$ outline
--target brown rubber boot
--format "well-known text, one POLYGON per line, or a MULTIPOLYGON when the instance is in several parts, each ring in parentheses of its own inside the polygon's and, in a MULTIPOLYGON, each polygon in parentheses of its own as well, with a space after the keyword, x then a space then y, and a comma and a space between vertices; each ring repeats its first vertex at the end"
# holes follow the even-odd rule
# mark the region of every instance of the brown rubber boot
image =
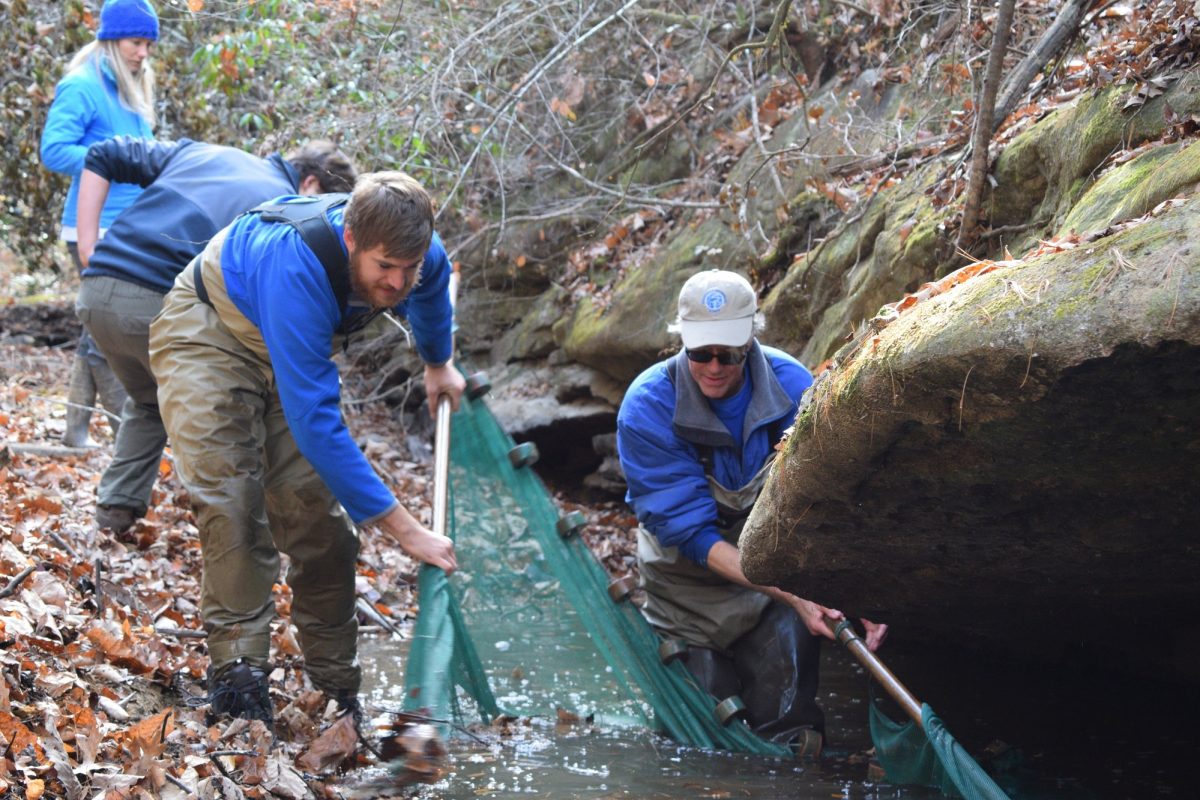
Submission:
POLYGON ((69 404, 66 414, 66 428, 62 438, 63 444, 69 447, 86 447, 94 445, 89 436, 89 426, 92 413, 90 407, 95 403, 96 387, 86 358, 77 354, 73 360, 68 397, 69 404))
POLYGON ((132 527, 137 517, 134 509, 119 505, 101 505, 97 506, 96 520, 98 528, 111 530, 118 534, 123 533, 132 527))

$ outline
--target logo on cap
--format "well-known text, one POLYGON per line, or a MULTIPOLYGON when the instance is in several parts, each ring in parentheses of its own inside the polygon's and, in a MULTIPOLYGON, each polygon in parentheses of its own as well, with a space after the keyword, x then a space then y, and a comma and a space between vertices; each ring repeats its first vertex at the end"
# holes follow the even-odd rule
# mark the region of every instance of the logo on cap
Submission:
POLYGON ((726 296, 720 289, 712 289, 703 296, 703 304, 712 313, 717 313, 726 305, 726 296))

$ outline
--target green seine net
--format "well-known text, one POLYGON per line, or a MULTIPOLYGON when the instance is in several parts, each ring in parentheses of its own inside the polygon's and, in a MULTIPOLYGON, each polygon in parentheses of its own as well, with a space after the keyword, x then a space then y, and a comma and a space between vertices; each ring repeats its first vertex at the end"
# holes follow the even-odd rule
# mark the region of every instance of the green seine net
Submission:
MULTIPOLYGON (((609 577, 579 535, 559 535, 560 514, 543 483, 521 458, 509 458, 516 446, 482 401, 464 398, 453 418, 450 456, 448 534, 454 539, 459 569, 450 579, 438 568, 422 567, 419 578, 420 610, 406 668, 405 709, 463 725, 472 709, 484 723, 501 714, 554 718, 560 711, 617 725, 648 726, 692 746, 774 756, 791 756, 790 748, 759 738, 739 719, 722 726, 714 712, 718 701, 696 685, 680 661, 660 661, 658 637, 632 602, 610 598, 609 577)), ((1006 800, 1006 795, 955 741, 925 705, 925 730, 913 723, 897 726, 871 705, 871 728, 879 759, 893 783, 926 785, 973 800, 1006 800)))
POLYGON ((926 703, 921 706, 922 725, 918 726, 913 720, 901 725, 888 718, 872 703, 870 709, 870 726, 877 757, 890 781, 899 784, 916 784, 939 788, 945 795, 973 800, 1009 800, 1008 796, 957 742, 926 703))
POLYGON ((613 723, 652 727, 685 744, 767 755, 790 756, 789 748, 760 739, 739 719, 722 726, 714 714, 717 701, 696 685, 678 660, 664 665, 657 654, 660 640, 632 602, 610 600, 608 576, 579 536, 559 536, 560 514, 538 476, 526 466, 514 466, 509 456, 515 445, 482 402, 464 398, 451 426, 449 533, 454 540, 459 569, 449 580, 439 569, 423 567, 419 576, 420 610, 406 669, 405 708, 463 724, 461 699, 469 698, 485 722, 500 713, 553 717, 560 710, 613 723))

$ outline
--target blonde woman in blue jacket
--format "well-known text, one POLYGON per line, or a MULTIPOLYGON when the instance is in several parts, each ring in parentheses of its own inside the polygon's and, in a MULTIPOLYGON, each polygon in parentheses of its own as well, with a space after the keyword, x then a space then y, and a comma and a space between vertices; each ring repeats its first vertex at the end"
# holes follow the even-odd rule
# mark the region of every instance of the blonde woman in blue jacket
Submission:
MULTIPOLYGON (((149 57, 159 32, 159 20, 148 0, 106 0, 101 10, 96 39, 74 55, 57 87, 41 139, 41 158, 45 167, 73 178, 62 214, 60 234, 79 269, 76 221, 79 182, 89 145, 120 134, 150 139, 156 119, 154 104, 155 80, 149 57)), ((85 330, 79 341, 72 369, 64 444, 78 448, 89 443, 89 422, 97 394, 110 415, 110 424, 116 433, 126 393, 85 330)), ((106 200, 101 217, 102 232, 143 191, 139 185, 115 186, 106 200)))

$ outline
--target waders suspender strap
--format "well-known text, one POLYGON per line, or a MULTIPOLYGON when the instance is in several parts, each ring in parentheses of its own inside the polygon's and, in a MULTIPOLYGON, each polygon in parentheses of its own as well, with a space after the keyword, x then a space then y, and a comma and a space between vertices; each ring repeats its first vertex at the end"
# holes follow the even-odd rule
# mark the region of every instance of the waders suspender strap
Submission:
MULTIPOLYGON (((348 259, 342 248, 341 242, 327 215, 329 209, 346 204, 350 195, 346 193, 330 193, 285 203, 266 202, 249 210, 246 214, 260 214, 264 221, 290 224, 299 232, 305 244, 311 249, 323 266, 337 302, 340 312, 344 317, 350 294, 350 280, 348 259)), ((212 305, 203 284, 199 260, 194 271, 196 290, 200 300, 208 305, 212 305)))
POLYGON ((311 201, 282 203, 263 203, 249 213, 259 212, 264 221, 291 224, 300 234, 302 239, 317 257, 324 269, 334 294, 340 312, 344 315, 348 303, 351 288, 348 257, 343 250, 340 238, 334 229, 327 215, 329 210, 346 204, 350 195, 346 193, 330 193, 316 196, 311 201))
MULTIPOLYGON (((706 478, 715 480, 715 462, 713 446, 694 442, 689 442, 696 450, 706 478)), ((772 444, 777 443, 781 438, 789 423, 789 419, 786 415, 770 425, 770 435, 772 444)), ((733 516, 728 515, 718 502, 718 524, 725 527, 747 517, 750 509, 733 516)), ((678 363, 677 359, 673 358, 667 362, 667 371, 672 386, 676 385, 678 363)))

